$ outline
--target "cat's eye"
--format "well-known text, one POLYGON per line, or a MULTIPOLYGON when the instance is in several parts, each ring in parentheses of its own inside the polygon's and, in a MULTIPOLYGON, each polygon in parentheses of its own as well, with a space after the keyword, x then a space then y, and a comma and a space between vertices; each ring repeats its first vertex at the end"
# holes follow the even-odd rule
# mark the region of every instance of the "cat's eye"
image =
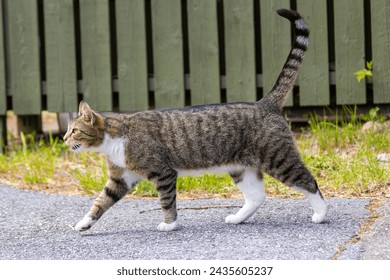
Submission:
POLYGON ((72 131, 72 133, 75 133, 79 131, 77 128, 73 128, 72 131))

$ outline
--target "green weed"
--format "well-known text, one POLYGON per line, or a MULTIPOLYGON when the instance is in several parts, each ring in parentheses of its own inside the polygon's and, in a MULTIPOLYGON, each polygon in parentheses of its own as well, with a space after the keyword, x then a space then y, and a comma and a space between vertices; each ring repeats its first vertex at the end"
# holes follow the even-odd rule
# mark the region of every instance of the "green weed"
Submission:
POLYGON ((82 189, 88 194, 92 194, 101 191, 107 181, 109 176, 106 165, 106 161, 104 157, 95 153, 83 153, 79 154, 72 154, 73 158, 72 160, 77 163, 77 168, 74 168, 70 174, 75 177, 79 184, 82 189))
POLYGON ((156 188, 153 183, 150 182, 146 180, 143 180, 134 186, 134 188, 129 192, 132 194, 143 197, 157 197, 158 195, 156 188))
MULTIPOLYGON (((390 167, 388 163, 382 163, 377 160, 377 156, 381 153, 390 153, 390 136, 388 128, 381 132, 376 132, 369 130, 363 132, 361 118, 357 116, 356 107, 353 109, 346 107, 343 114, 348 118, 340 118, 337 114, 333 123, 325 119, 319 120, 317 116, 312 116, 310 123, 310 128, 308 132, 303 134, 298 142, 298 146, 303 153, 303 159, 309 168, 317 178, 320 186, 324 186, 329 192, 350 195, 357 195, 375 193, 377 190, 385 188, 389 184, 388 177, 390 173, 390 167)), ((377 108, 366 116, 366 120, 379 119, 377 108)))
POLYGON ((36 136, 34 133, 26 135, 21 132, 21 144, 14 144, 11 152, 7 155, 1 155, 0 160, 0 172, 4 173, 8 171, 16 170, 21 171, 21 177, 25 183, 47 183, 51 182, 51 178, 55 170, 55 162, 59 157, 61 153, 64 149, 64 145, 50 135, 48 144, 47 145, 43 139, 36 140, 36 136))
POLYGON ((367 61, 366 64, 366 68, 364 68, 356 72, 354 72, 354 74, 359 82, 363 79, 365 79, 366 78, 370 83, 373 75, 373 62, 371 61, 367 61))
MULTIPOLYGON (((227 175, 222 175, 206 174, 202 176, 190 176, 178 177, 177 188, 178 193, 182 194, 186 196, 213 195, 217 194, 222 197, 229 196, 236 188, 231 178, 227 175)), ((142 196, 158 197, 158 194, 156 188, 153 183, 144 180, 137 184, 130 193, 137 195, 142 196)))
POLYGON ((237 188, 233 182, 230 176, 226 175, 206 174, 202 176, 191 176, 179 177, 177 185, 178 191, 180 193, 194 194, 195 195, 200 193, 207 194, 217 194, 223 197, 229 196, 232 192, 237 190, 237 188))

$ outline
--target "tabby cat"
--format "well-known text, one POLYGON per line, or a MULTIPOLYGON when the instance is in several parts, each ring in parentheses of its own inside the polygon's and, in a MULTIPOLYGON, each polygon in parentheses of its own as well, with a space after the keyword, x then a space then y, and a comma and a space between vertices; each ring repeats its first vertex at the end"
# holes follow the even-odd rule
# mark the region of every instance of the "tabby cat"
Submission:
POLYGON ((109 208, 123 197, 136 183, 145 178, 155 183, 164 217, 164 221, 157 226, 159 231, 170 231, 178 228, 176 202, 176 184, 178 176, 187 174, 198 175, 206 172, 230 174, 244 196, 245 204, 237 213, 226 217, 226 223, 235 224, 242 223, 254 214, 265 200, 264 184, 262 175, 263 171, 284 183, 303 192, 309 200, 314 211, 312 222, 319 223, 324 221, 327 207, 315 180, 302 161, 296 147, 287 123, 281 112, 288 93, 292 89, 307 48, 309 31, 304 19, 295 11, 280 9, 277 14, 290 20, 295 30, 294 43, 286 62, 272 90, 257 103, 232 103, 138 112, 133 114, 107 114, 94 112, 84 101, 80 103, 78 117, 70 121, 64 140, 73 152, 96 151, 106 154, 108 163, 109 179, 88 213, 75 226, 76 231, 87 231, 103 214, 109 208))

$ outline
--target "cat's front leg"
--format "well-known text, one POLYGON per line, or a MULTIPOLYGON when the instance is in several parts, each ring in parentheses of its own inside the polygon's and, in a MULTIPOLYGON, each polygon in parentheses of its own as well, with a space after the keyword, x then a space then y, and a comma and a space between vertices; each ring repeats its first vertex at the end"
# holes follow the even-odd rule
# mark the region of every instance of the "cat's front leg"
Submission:
POLYGON ((128 191, 127 185, 123 179, 109 178, 105 186, 102 191, 99 195, 95 200, 93 205, 83 219, 76 224, 75 230, 80 231, 84 231, 90 229, 103 214, 107 210, 114 204, 122 198, 128 191))
POLYGON ((82 220, 78 222, 74 228, 77 231, 85 231, 89 229, 95 224, 97 220, 93 220, 92 218, 87 215, 82 219, 82 220))
POLYGON ((176 192, 177 172, 173 170, 166 170, 163 172, 151 172, 148 178, 156 184, 157 189, 159 196, 160 202, 164 217, 164 222, 160 223, 157 228, 160 231, 171 231, 177 229, 178 225, 177 220, 176 197, 176 192))
POLYGON ((93 205, 83 219, 78 222, 74 228, 77 231, 84 231, 90 229, 96 222, 107 210, 124 196, 125 196, 130 189, 139 181, 140 177, 135 174, 125 171, 120 178, 116 178, 111 175, 102 191, 99 195, 95 200, 93 205))

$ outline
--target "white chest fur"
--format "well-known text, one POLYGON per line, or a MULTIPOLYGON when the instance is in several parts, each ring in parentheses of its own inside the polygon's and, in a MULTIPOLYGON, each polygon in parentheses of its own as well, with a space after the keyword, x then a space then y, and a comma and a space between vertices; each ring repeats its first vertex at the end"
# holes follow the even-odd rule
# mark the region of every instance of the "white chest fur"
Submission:
POLYGON ((115 165, 119 167, 125 168, 126 166, 125 155, 125 147, 123 138, 111 138, 106 132, 103 142, 97 149, 98 152, 105 153, 107 156, 108 160, 114 164, 115 165))

